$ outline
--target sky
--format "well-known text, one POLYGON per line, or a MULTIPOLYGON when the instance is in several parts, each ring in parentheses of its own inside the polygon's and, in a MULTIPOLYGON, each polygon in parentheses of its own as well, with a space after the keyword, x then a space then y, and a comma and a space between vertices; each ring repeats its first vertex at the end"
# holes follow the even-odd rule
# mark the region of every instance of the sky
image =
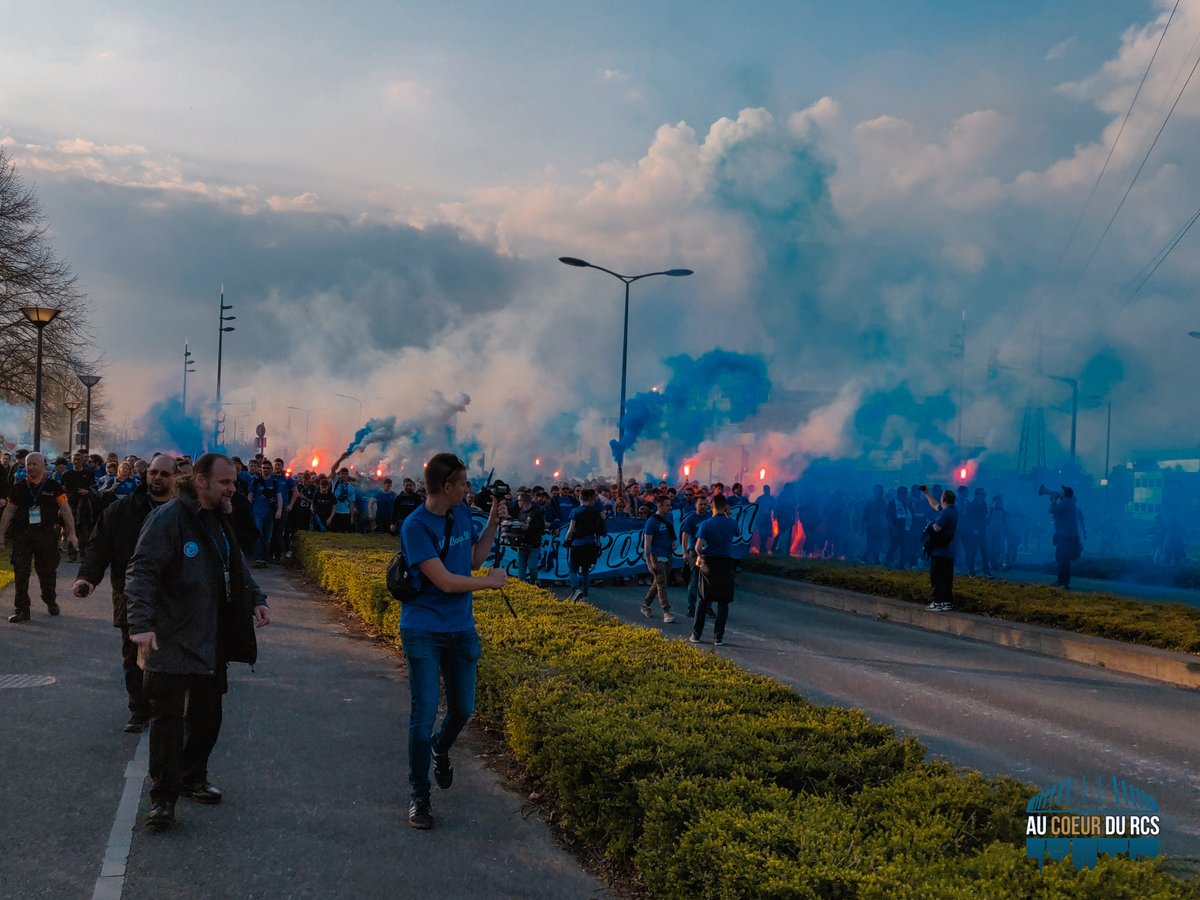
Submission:
MULTIPOLYGON (((423 423, 463 392, 471 399, 454 421, 457 445, 508 469, 599 454, 607 467, 619 395, 622 285, 605 273, 559 265, 568 254, 629 275, 687 266, 693 277, 644 279, 631 286, 629 398, 664 389, 677 411, 711 410, 700 431, 662 416, 626 456, 647 472, 713 457, 727 469, 753 419, 752 455, 797 473, 814 458, 864 458, 884 467, 924 456, 950 468, 960 460, 959 429, 972 458, 1013 465, 1026 401, 1044 404, 1051 462, 1067 452, 1070 389, 1054 375, 1080 382, 1079 455, 1092 471, 1102 469, 1106 402, 1113 402, 1113 460, 1195 451, 1200 431, 1187 398, 1200 373, 1195 294, 1200 228, 1186 235, 1137 293, 1132 289, 1200 205, 1200 162, 1194 155, 1200 106, 1200 1, 997 3, 520 3, 208 3, 195 8, 129 3, 0 3, 0 143, 39 194, 56 246, 88 292, 112 415, 160 446, 165 401, 178 390, 185 339, 197 359, 188 406, 211 422, 220 286, 238 319, 224 346, 223 387, 230 414, 268 423, 269 451, 341 451, 368 418, 423 423), (763 376, 761 385, 710 371, 714 359, 763 376), (1162 123, 1163 131, 1104 238, 1100 237, 1162 123), (713 406, 713 384, 747 390, 713 406), (965 356, 956 350, 965 313, 965 356)), ((371 445, 395 463, 427 451, 437 429, 423 429, 425 444, 371 445)))

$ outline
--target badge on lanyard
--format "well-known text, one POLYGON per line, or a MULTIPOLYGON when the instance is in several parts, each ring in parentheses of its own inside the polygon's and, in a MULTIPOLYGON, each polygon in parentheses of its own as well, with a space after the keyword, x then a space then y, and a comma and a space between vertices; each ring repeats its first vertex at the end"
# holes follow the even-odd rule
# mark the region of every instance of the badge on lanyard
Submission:
POLYGON ((28 516, 28 523, 31 525, 40 525, 42 521, 42 512, 40 506, 36 503, 29 509, 28 516))

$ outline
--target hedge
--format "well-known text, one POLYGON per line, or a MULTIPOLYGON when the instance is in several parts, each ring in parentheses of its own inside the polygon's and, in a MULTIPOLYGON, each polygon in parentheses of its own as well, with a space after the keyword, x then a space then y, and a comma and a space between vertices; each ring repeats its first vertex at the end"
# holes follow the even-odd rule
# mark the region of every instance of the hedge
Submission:
POLYGON ((14 581, 14 574, 9 559, 0 559, 0 590, 6 587, 14 581))
MULTIPOLYGON (((954 586, 955 604, 958 609, 1005 620, 1042 625, 1115 640, 1186 653, 1200 653, 1200 608, 1178 603, 1143 602, 1102 592, 1074 593, 1047 585, 1029 584, 956 575, 954 586)), ((928 572, 898 570, 852 563, 790 558, 751 557, 742 566, 747 571, 923 604, 930 600, 928 572)))
MULTIPOLYGON (((634 872, 652 896, 710 898, 835 897, 1182 897, 1194 895, 1194 887, 1169 877, 1157 862, 1107 860, 1093 871, 1077 872, 1070 863, 1048 863, 1042 872, 1023 852, 1023 806, 1036 789, 1010 779, 957 773, 945 763, 926 760, 920 743, 872 722, 860 710, 817 706, 785 686, 650 629, 629 626, 589 605, 558 600, 551 593, 517 582, 505 590, 521 618, 514 620, 496 591, 477 591, 474 610, 483 645, 477 703, 478 715, 503 729, 510 749, 525 770, 548 788, 565 828, 634 872)), ((347 536, 301 535, 298 559, 323 587, 348 600, 369 625, 396 637, 399 614, 381 586, 393 542, 347 536)))

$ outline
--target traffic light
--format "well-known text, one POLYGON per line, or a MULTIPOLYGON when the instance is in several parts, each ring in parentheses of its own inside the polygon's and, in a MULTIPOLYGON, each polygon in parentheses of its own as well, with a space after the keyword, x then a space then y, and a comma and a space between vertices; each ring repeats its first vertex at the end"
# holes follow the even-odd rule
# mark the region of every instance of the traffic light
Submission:
POLYGON ((89 421, 82 420, 76 424, 75 447, 83 447, 88 445, 89 429, 89 421))

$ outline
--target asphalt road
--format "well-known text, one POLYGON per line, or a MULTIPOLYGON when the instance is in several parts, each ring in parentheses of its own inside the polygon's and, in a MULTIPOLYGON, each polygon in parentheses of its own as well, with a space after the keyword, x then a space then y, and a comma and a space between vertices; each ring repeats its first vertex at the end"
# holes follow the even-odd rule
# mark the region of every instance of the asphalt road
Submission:
MULTIPOLYGON (((125 881, 107 877, 102 886, 127 898, 293 898, 431 896, 551 898, 606 896, 603 884, 582 872, 573 856, 556 845, 547 828, 479 759, 485 747, 467 731, 454 754, 455 786, 433 794, 436 829, 422 833, 407 827, 406 733, 408 688, 403 668, 392 651, 362 637, 344 614, 275 568, 259 574, 272 602, 274 623, 260 632, 260 665, 232 667, 221 737, 211 761, 210 778, 226 793, 222 805, 205 808, 181 799, 176 830, 153 836, 133 827, 125 881)), ((130 762, 142 737, 121 732, 127 716, 120 666, 119 634, 112 626, 107 584, 90 600, 69 599, 68 587, 76 567, 62 563, 58 592, 64 615, 51 620, 36 599, 32 622, 12 626, 0 618, 0 898, 94 896, 130 762), (41 686, 3 688, 5 674, 49 676, 54 682, 41 686)), ((139 821, 148 809, 148 788, 139 775, 133 781, 139 821)), ((8 617, 12 587, 0 592, 0 608, 8 617)))
MULTIPOLYGON (((933 754, 991 775, 1008 774, 1043 789, 1067 776, 1115 775, 1140 787, 1158 800, 1163 815, 1163 851, 1172 855, 1200 856, 1200 692, 1166 685, 1097 668, 839 612, 764 593, 738 591, 722 648, 713 647, 711 622, 705 629, 703 648, 791 685, 815 702, 863 708, 872 718, 919 738, 933 754)), ((592 588, 591 602, 632 624, 659 629, 665 635, 685 640, 691 625, 680 614, 687 610, 684 588, 671 589, 671 605, 679 620, 674 626, 641 616, 638 606, 646 588, 592 588)))

